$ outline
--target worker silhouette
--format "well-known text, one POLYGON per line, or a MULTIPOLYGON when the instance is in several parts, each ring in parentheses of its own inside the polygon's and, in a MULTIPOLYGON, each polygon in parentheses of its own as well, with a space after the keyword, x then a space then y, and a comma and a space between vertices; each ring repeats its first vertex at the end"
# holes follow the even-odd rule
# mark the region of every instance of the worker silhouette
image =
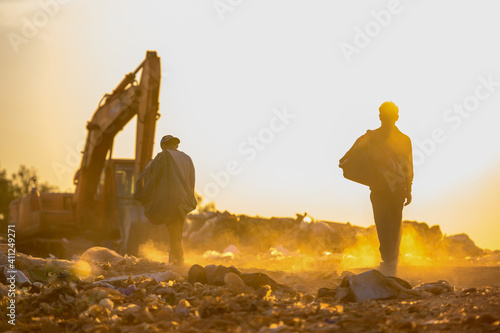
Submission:
POLYGON ((138 178, 134 198, 143 203, 145 216, 154 224, 165 224, 169 234, 170 245, 169 262, 174 265, 183 263, 184 259, 182 244, 182 236, 185 219, 188 213, 196 208, 196 200, 194 195, 195 179, 195 169, 191 158, 185 153, 178 150, 179 139, 171 135, 166 135, 161 140, 160 145, 162 150, 146 167, 138 178))
POLYGON ((402 215, 403 207, 409 204, 412 200, 413 164, 411 139, 396 127, 396 122, 399 118, 399 108, 392 102, 385 102, 379 108, 379 117, 382 125, 375 130, 370 130, 356 141, 353 146, 340 161, 340 167, 344 169, 344 176, 349 179, 370 186, 371 193, 370 198, 372 205, 375 223, 380 244, 380 252, 382 260, 380 267, 381 272, 387 275, 396 275, 401 237, 402 215))
MULTIPOLYGON (((161 140, 160 145, 163 151, 167 151, 172 157, 180 172, 180 175, 187 184, 193 199, 194 198, 195 178, 195 169, 191 158, 185 153, 177 149, 180 142, 179 139, 170 135, 166 135, 161 140)), ((170 245, 169 262, 173 264, 182 264, 184 260, 182 244, 182 236, 185 219, 188 211, 184 210, 184 212, 181 210, 177 217, 166 223, 170 238, 170 245)))

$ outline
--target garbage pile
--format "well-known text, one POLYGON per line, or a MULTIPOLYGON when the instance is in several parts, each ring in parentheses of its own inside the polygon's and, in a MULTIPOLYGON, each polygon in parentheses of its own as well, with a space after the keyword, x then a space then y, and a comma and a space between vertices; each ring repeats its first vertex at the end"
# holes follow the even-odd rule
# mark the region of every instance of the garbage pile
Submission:
MULTIPOLYGON (((302 269, 316 269, 316 263, 322 268, 327 263, 347 269, 358 267, 374 267, 381 261, 378 252, 379 245, 375 226, 364 228, 345 223, 322 221, 316 221, 306 214, 297 214, 296 218, 273 218, 251 217, 244 215, 234 215, 227 212, 211 212, 189 215, 185 226, 184 239, 187 248, 209 260, 229 261, 238 265, 245 265, 251 258, 238 261, 237 259, 254 253, 257 260, 266 259, 274 259, 274 264, 283 259, 283 265, 275 265, 275 269, 282 269, 301 262, 302 269)), ((401 247, 401 263, 412 265, 432 263, 442 265, 448 263, 456 265, 458 261, 469 262, 480 260, 485 264, 488 256, 492 265, 498 265, 500 261, 500 251, 481 250, 466 234, 448 236, 443 234, 439 226, 430 227, 425 223, 404 220, 401 247)))
POLYGON ((147 332, 166 331, 189 332, 320 332, 341 331, 345 332, 407 330, 492 331, 500 328, 500 287, 459 289, 445 281, 421 284, 412 288, 406 281, 393 277, 386 277, 375 269, 358 274, 344 272, 340 275, 330 272, 301 277, 290 273, 253 271, 222 265, 195 265, 179 267, 132 256, 122 256, 110 249, 94 247, 72 260, 44 259, 18 254, 17 259, 18 269, 27 280, 16 280, 16 330, 7 321, 8 288, 5 276, 0 276, 0 331, 25 332, 147 332))
POLYGON ((350 224, 320 221, 312 221, 310 217, 298 214, 296 218, 271 218, 251 217, 244 215, 234 215, 227 212, 214 212, 195 214, 191 214, 188 218, 185 230, 184 237, 190 248, 203 250, 209 248, 217 251, 221 251, 230 244, 235 244, 240 248, 251 249, 257 252, 264 252, 280 244, 284 247, 293 251, 300 249, 305 253, 320 254, 325 251, 339 253, 355 241, 358 234, 363 232, 364 228, 357 227, 350 224), (311 242, 315 243, 315 246, 311 246, 311 242))

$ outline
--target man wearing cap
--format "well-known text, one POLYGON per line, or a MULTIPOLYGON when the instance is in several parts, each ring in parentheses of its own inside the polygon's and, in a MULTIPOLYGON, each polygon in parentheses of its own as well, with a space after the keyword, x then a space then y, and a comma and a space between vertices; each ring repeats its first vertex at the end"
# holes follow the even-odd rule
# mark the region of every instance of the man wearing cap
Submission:
POLYGON ((410 138, 399 130, 395 124, 399 117, 398 107, 392 102, 385 102, 379 108, 379 118, 382 125, 377 129, 369 132, 372 142, 373 161, 382 176, 380 181, 369 186, 371 191, 370 198, 373 208, 374 218, 380 244, 379 250, 383 261, 380 266, 380 270, 387 275, 396 275, 401 237, 402 214, 403 206, 409 205, 412 200, 411 192, 413 177, 412 147, 410 138))
POLYGON ((188 185, 194 194, 195 180, 195 172, 194 165, 191 158, 184 152, 177 150, 180 143, 180 139, 171 135, 166 135, 161 139, 160 146, 163 150, 168 150, 170 154, 176 162, 188 185))
POLYGON ((371 191, 370 197, 374 214, 374 218, 379 240, 381 257, 383 261, 380 266, 380 270, 387 275, 396 275, 401 237, 402 211, 404 206, 409 205, 412 199, 411 192, 413 177, 412 148, 410 138, 400 131, 395 124, 399 117, 398 107, 392 102, 384 102, 379 109, 379 117, 382 124, 377 130, 368 130, 366 134, 357 139, 353 146, 339 161, 339 167, 343 169, 344 178, 369 186, 371 191))
MULTIPOLYGON (((181 140, 171 135, 166 135, 161 140, 160 145, 163 152, 168 152, 172 157, 189 189, 190 193, 194 198, 195 178, 195 169, 191 158, 185 153, 178 150, 178 146, 181 140)), ((179 216, 173 219, 171 219, 166 223, 170 239, 170 245, 169 262, 172 264, 182 264, 184 260, 182 244, 182 237, 184 222, 187 212, 184 214, 179 214, 179 216)))

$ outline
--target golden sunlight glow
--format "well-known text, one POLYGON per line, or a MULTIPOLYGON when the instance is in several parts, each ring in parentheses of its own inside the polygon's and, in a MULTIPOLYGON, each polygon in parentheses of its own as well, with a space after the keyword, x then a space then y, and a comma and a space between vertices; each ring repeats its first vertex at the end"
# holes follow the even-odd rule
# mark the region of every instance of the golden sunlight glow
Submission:
MULTIPOLYGON (((398 127, 412 139, 415 174, 412 203, 404 209, 404 218, 440 225, 442 231, 449 234, 466 233, 482 248, 500 249, 500 226, 499 185, 500 151, 498 134, 500 95, 498 67, 499 49, 494 41, 500 25, 493 12, 470 18, 474 24, 466 25, 454 20, 448 28, 462 37, 448 40, 447 45, 431 56, 426 53, 429 45, 442 45, 442 34, 431 33, 442 29, 442 20, 429 19, 423 28, 426 38, 414 35, 414 26, 421 26, 419 15, 407 15, 348 63, 333 41, 342 41, 359 21, 359 3, 322 2, 318 7, 322 15, 306 15, 301 26, 292 19, 311 9, 305 4, 289 7, 287 17, 280 17, 280 24, 264 19, 258 26, 252 23, 255 15, 282 12, 282 2, 269 2, 264 11, 256 12, 242 8, 230 21, 220 22, 212 7, 185 1, 140 2, 145 15, 137 15, 137 5, 125 0, 120 15, 114 15, 115 7, 96 1, 68 3, 32 38, 14 48, 6 37, 2 39, 0 57, 2 80, 0 134, 0 169, 13 174, 21 164, 37 168, 41 180, 58 186, 61 191, 74 192, 72 179, 80 163, 87 124, 102 96, 112 91, 124 76, 135 68, 147 50, 157 50, 163 64, 159 117, 156 128, 154 153, 160 152, 159 141, 164 134, 174 134, 182 140, 179 149, 191 155, 196 168, 196 191, 220 208, 236 214, 268 216, 290 216, 306 211, 319 220, 346 222, 365 227, 374 224, 368 188, 345 180, 337 162, 360 135, 379 126, 378 107, 384 100, 393 100, 399 107, 398 127), (275 108, 285 108, 289 117, 276 117, 275 108), (240 171, 230 175, 227 169, 235 160, 240 171), (328 13, 338 12, 345 14, 335 20, 327 19, 328 13), (127 17, 137 18, 137 24, 128 24, 127 17), (406 48, 393 41, 405 41, 406 48), (492 26, 484 30, 483 21, 492 26)), ((6 1, 0 7, 0 34, 6 36, 13 32, 22 35, 24 22, 40 9, 39 1, 6 1)), ((364 244, 354 244, 345 257, 361 265, 379 264, 377 239, 364 244)), ((428 256, 411 235, 403 235, 402 262, 426 264, 428 256)), ((135 137, 133 120, 117 137, 113 155, 131 157, 134 151, 135 137)), ((144 245, 141 253, 152 260, 167 261, 167 254, 144 245)), ((475 7, 472 2, 456 7, 457 17, 466 17, 475 7)), ((448 9, 448 3, 435 4, 437 13, 448 9)), ((303 223, 313 223, 313 218, 306 216, 303 223)))
POLYGON ((150 240, 145 243, 140 245, 139 248, 139 256, 145 258, 149 260, 160 262, 168 262, 168 250, 164 247, 166 246, 161 246, 157 244, 156 245, 154 241, 150 240))
POLYGON ((401 264, 421 266, 424 265, 430 265, 434 263, 427 256, 426 249, 422 243, 418 241, 417 234, 416 230, 412 228, 406 228, 403 233, 401 242, 400 251, 400 262, 401 264))
POLYGON ((87 277, 91 274, 92 270, 91 265, 87 262, 83 260, 79 260, 74 263, 72 270, 72 273, 76 276, 77 276, 81 278, 85 278, 87 277))

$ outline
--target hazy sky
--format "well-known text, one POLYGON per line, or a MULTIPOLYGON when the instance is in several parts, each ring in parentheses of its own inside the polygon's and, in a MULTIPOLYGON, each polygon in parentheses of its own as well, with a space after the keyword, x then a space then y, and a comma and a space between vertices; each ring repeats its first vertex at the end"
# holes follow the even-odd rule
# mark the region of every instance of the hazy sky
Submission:
MULTIPOLYGON (((37 167, 42 178, 70 192, 86 133, 85 127, 103 94, 112 91, 119 81, 142 61, 147 50, 157 50, 162 62, 162 82, 155 152, 159 152, 159 138, 168 133, 181 138, 180 149, 192 156, 197 170, 197 191, 216 202, 218 209, 260 216, 290 216, 307 211, 312 217, 367 226, 373 224, 368 188, 344 179, 337 162, 359 136, 379 126, 378 105, 392 99, 400 108, 399 128, 411 137, 415 152, 414 202, 404 210, 404 218, 440 225, 446 234, 466 232, 481 247, 500 248, 500 130, 500 55, 498 1, 304 1, 292 0, 261 1, 227 0, 115 1, 79 0, 0 0, 0 167, 14 172, 20 164, 37 167)), ((114 157, 134 157, 135 123, 131 123, 116 139, 114 157)))

